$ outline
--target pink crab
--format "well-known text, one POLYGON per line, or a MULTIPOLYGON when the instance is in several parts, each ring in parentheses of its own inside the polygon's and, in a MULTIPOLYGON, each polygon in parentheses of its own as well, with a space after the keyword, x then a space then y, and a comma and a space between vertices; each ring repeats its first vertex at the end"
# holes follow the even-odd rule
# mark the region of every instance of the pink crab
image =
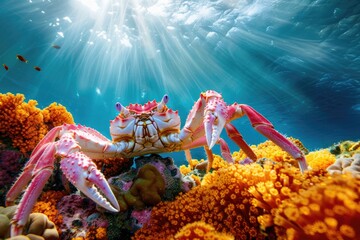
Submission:
POLYGON ((208 170, 210 169, 213 158, 211 149, 216 144, 220 144, 222 156, 229 162, 233 162, 227 143, 219 136, 224 127, 228 135, 251 159, 256 160, 256 156, 236 129, 230 122, 245 115, 248 117, 253 127, 297 159, 302 172, 308 169, 303 153, 290 141, 274 129, 272 124, 264 117, 249 106, 235 103, 231 105, 226 104, 219 93, 210 90, 200 94, 200 98, 196 102, 189 114, 184 127, 180 130, 180 118, 177 111, 167 108, 168 97, 166 94, 158 104, 155 100, 142 105, 138 104, 131 104, 126 108, 119 103, 115 104, 119 112, 118 116, 110 122, 111 141, 97 131, 80 125, 71 125, 67 124, 53 128, 39 143, 33 151, 22 173, 7 194, 6 205, 13 205, 15 200, 26 186, 27 186, 13 218, 11 233, 14 236, 21 234, 32 208, 51 174, 55 160, 59 157, 61 169, 68 180, 83 193, 99 205, 110 211, 116 212, 120 210, 119 205, 109 185, 104 176, 97 168, 91 159, 121 158, 130 158, 147 154, 178 151, 185 150, 187 160, 191 160, 190 149, 204 146, 208 159, 208 170))

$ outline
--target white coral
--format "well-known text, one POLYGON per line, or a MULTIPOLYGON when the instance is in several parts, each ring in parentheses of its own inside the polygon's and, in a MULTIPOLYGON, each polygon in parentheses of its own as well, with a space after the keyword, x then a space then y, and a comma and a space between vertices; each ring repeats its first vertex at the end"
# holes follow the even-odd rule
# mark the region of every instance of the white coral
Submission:
POLYGON ((356 177, 360 178, 360 154, 355 154, 350 158, 339 158, 331 165, 327 168, 327 170, 330 174, 334 174, 336 173, 340 174, 349 173, 353 174, 354 177, 356 177))

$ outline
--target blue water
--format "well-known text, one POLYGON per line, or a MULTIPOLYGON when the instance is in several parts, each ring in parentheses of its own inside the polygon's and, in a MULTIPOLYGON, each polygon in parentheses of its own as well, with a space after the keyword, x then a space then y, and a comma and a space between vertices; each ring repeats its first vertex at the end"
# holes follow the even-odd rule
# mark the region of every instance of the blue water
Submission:
MULTIPOLYGON (((97 129, 109 138, 109 120, 116 116, 115 102, 119 101, 124 105, 131 103, 141 103, 155 99, 159 101, 166 92, 170 98, 168 106, 179 111, 183 125, 189 111, 201 92, 211 88, 221 93, 227 103, 239 102, 250 105, 268 118, 281 133, 299 138, 309 150, 326 147, 341 140, 359 140, 360 133, 360 4, 358 0, 337 1, 321 0, 297 0, 183 1, 167 0, 137 1, 121 0, 117 1, 103 0, 20 0, 16 1, 2 0, 0 4, 0 63, 9 65, 10 71, 0 70, 0 92, 24 93, 27 99, 37 99, 40 109, 55 101, 65 106, 73 115, 76 122, 97 129), (15 54, 21 54, 29 60, 28 64, 18 61, 15 54), (33 66, 41 66, 42 72, 34 71, 33 66), (59 45, 60 49, 53 48, 53 44, 59 45)), ((258 144, 266 139, 252 129, 247 119, 243 118, 233 122, 249 144, 258 144)), ((204 155, 202 150, 195 152, 200 158, 204 155)), ((237 146, 231 145, 232 150, 238 150, 237 146)))

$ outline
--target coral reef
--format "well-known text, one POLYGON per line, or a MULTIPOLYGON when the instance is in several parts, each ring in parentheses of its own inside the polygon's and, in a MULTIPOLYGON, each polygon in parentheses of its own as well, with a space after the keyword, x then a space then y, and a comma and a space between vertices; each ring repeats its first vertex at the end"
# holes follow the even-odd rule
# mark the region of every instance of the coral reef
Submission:
MULTIPOLYGON (((28 222, 24 228, 25 233, 23 233, 27 235, 23 235, 11 238, 9 239, 18 240, 37 239, 54 240, 59 239, 59 235, 56 229, 55 224, 48 219, 47 216, 41 213, 31 213, 28 222)), ((0 238, 8 238, 10 233, 10 220, 14 214, 17 206, 15 206, 5 208, 0 206, 0 238)))
POLYGON ((180 195, 172 202, 162 202, 153 208, 149 222, 141 229, 135 233, 134 239, 168 239, 174 236, 181 228, 190 223, 198 221, 202 221, 213 226, 217 232, 226 232, 235 236, 235 238, 243 238, 264 239, 264 237, 258 230, 259 226, 257 222, 257 217, 262 214, 262 210, 251 205, 251 195, 246 189, 255 183, 253 177, 264 172, 261 166, 257 164, 250 165, 232 165, 227 168, 222 168, 206 175, 203 180, 201 186, 196 186, 188 192, 180 195))
POLYGON ((175 235, 174 240, 184 240, 193 239, 204 240, 208 239, 215 240, 234 240, 233 236, 229 234, 217 232, 215 230, 212 226, 201 221, 190 223, 189 223, 179 230, 179 232, 175 235))
POLYGON ((6 94, 0 94, 0 138, 7 144, 11 145, 15 148, 19 149, 23 154, 29 154, 50 129, 52 127, 66 123, 74 123, 72 115, 62 106, 55 103, 51 104, 49 107, 42 110, 36 107, 38 102, 34 100, 29 100, 28 102, 24 102, 25 98, 23 94, 16 94, 8 93, 6 94))
POLYGON ((274 230, 274 210, 278 208, 281 203, 296 193, 301 192, 315 185, 320 184, 323 180, 327 178, 327 172, 321 168, 301 174, 298 168, 284 162, 277 163, 271 160, 263 159, 259 163, 255 163, 246 165, 230 165, 220 168, 212 173, 206 174, 203 179, 201 185, 194 188, 188 192, 179 196, 172 202, 162 202, 155 207, 152 212, 148 223, 141 229, 135 233, 134 239, 168 239, 173 237, 180 228, 187 224, 200 220, 212 225, 216 231, 225 232, 229 232, 237 238, 265 239, 265 233, 269 239, 276 238, 276 234, 274 230))
MULTIPOLYGON (((215 154, 211 172, 206 173, 207 161, 193 159, 188 166, 175 167, 172 158, 162 158, 156 154, 137 158, 134 165, 132 159, 105 159, 93 160, 105 175, 114 189, 123 212, 117 213, 110 213, 99 207, 92 201, 79 194, 53 190, 59 189, 54 183, 62 181, 58 178, 52 180, 35 205, 25 232, 29 236, 21 236, 22 239, 34 238, 57 239, 78 239, 118 239, 120 235, 122 239, 257 239, 360 239, 360 232, 356 225, 360 220, 360 142, 346 141, 325 149, 309 152, 298 139, 288 138, 303 150, 311 170, 301 175, 297 162, 287 153, 270 141, 251 147, 259 159, 254 163, 247 161, 247 156, 241 151, 231 154, 238 164, 230 164, 215 154)), ((23 166, 25 158, 49 129, 64 123, 74 123, 73 118, 61 104, 53 103, 42 110, 36 107, 38 102, 31 100, 25 103, 23 94, 0 94, 0 195, 4 197, 8 186, 23 166)), ((0 207, 0 238, 8 237, 10 220, 13 208, 4 209, 0 207)))

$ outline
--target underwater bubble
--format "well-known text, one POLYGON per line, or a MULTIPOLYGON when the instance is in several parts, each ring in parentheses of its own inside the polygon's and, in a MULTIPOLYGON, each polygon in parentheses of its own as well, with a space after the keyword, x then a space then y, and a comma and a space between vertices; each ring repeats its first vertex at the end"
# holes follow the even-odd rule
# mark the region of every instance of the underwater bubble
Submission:
POLYGON ((64 33, 62 32, 57 32, 57 33, 60 37, 64 38, 64 33))
POLYGON ((67 16, 62 19, 68 22, 71 23, 72 23, 72 19, 71 21, 70 17, 67 16))

